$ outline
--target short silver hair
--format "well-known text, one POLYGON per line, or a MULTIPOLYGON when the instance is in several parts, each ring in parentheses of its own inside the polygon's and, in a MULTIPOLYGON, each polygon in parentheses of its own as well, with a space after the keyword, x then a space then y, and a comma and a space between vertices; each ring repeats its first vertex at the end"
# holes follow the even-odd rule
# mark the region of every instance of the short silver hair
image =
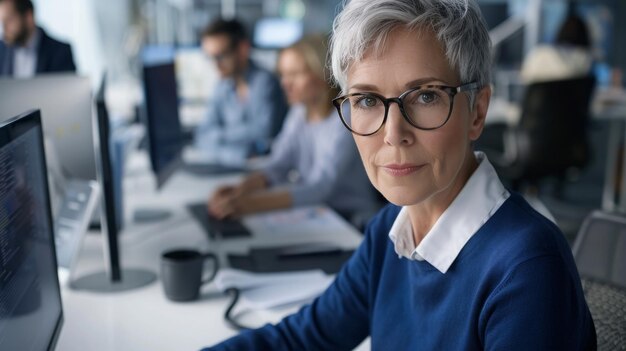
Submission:
POLYGON ((347 87, 347 74, 352 64, 361 60, 368 50, 372 49, 378 52, 383 49, 388 35, 391 31, 400 26, 410 29, 420 29, 427 28, 432 30, 443 47, 450 66, 456 70, 462 83, 478 82, 481 87, 489 84, 491 77, 491 41, 481 12, 474 0, 352 0, 344 3, 344 8, 334 21, 331 42, 331 66, 334 78, 345 94, 347 87))

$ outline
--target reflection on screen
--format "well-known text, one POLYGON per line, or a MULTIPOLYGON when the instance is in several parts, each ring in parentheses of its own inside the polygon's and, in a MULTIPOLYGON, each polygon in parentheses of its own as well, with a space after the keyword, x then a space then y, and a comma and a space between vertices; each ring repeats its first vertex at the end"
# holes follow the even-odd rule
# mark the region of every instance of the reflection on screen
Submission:
POLYGON ((54 248, 50 224, 44 163, 40 134, 40 127, 34 127, 0 148, 0 350, 47 350, 61 316, 61 303, 56 270, 56 264, 53 252, 54 248))

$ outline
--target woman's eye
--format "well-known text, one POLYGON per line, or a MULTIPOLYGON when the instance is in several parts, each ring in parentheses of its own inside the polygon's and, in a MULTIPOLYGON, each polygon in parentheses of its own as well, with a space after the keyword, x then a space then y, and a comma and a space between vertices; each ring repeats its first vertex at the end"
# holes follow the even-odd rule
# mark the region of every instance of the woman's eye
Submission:
POLYGON ((423 92, 419 94, 418 99, 418 100, 420 103, 429 104, 437 100, 437 94, 432 92, 423 92))
POLYGON ((365 107, 372 107, 376 106, 376 99, 372 97, 367 97, 362 100, 361 101, 361 105, 363 105, 365 107))
POLYGON ((440 103, 442 98, 440 92, 433 90, 417 90, 412 92, 404 98, 404 105, 411 105, 420 106, 429 105, 431 106, 440 103))
POLYGON ((357 102, 358 106, 364 108, 369 108, 373 107, 377 105, 377 99, 372 97, 366 97, 368 96, 360 98, 357 102))

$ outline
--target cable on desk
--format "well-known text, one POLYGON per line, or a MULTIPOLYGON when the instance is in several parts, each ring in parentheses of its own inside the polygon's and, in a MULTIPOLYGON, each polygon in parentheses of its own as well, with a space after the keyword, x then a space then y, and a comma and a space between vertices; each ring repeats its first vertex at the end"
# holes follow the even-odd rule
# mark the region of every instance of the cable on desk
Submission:
POLYGON ((241 330, 255 329, 243 325, 238 322, 232 312, 235 306, 239 299, 240 290, 237 288, 228 288, 225 292, 233 297, 229 305, 226 309, 224 314, 224 318, 230 327, 236 330, 243 331, 241 330))

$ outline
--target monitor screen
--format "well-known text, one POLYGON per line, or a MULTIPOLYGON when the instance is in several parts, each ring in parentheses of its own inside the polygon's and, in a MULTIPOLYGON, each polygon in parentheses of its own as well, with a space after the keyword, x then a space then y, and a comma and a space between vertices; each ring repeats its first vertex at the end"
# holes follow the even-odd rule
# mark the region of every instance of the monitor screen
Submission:
POLYGON ((253 42, 254 46, 264 49, 277 49, 284 48, 294 43, 302 37, 303 33, 303 23, 297 20, 280 18, 264 18, 257 21, 254 29, 253 42))
POLYGON ((149 153, 152 169, 157 179, 157 187, 161 187, 182 162, 183 134, 179 118, 177 86, 174 63, 168 63, 151 66, 145 66, 143 72, 145 107, 145 120, 149 153))
POLYGON ((0 350, 40 351, 53 349, 62 324, 63 317, 51 218, 41 124, 39 111, 32 111, 8 122, 0 127, 0 313, 0 350))

